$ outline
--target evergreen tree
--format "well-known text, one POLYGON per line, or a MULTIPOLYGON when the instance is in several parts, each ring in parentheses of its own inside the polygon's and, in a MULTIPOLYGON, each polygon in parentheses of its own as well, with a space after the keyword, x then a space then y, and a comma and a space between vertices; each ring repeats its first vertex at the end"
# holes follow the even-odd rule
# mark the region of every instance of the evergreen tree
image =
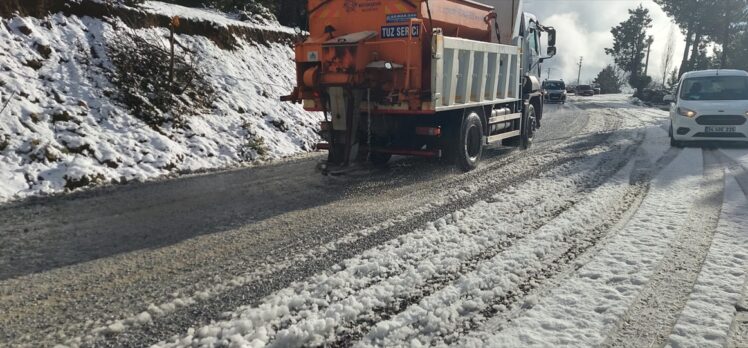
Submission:
POLYGON ((748 71, 748 54, 748 32, 744 28, 734 35, 733 39, 728 46, 727 62, 725 66, 730 68, 744 70, 748 71))
POLYGON ((679 82, 678 69, 673 69, 675 70, 672 70, 670 75, 667 80, 666 85, 667 91, 668 89, 671 93, 675 93, 675 91, 679 82))
POLYGON ((605 49, 606 54, 611 55, 619 68, 625 72, 629 73, 629 83, 631 87, 636 88, 638 93, 653 80, 647 76, 642 76, 642 62, 645 57, 645 50, 647 47, 647 29, 651 28, 652 24, 652 20, 647 9, 641 5, 635 9, 629 11, 630 16, 626 21, 622 22, 617 26, 611 29, 614 39, 613 47, 605 49))
POLYGON ((615 68, 611 65, 607 65, 597 76, 593 82, 599 85, 601 89, 601 94, 620 93, 621 91, 622 82, 617 75, 615 68))

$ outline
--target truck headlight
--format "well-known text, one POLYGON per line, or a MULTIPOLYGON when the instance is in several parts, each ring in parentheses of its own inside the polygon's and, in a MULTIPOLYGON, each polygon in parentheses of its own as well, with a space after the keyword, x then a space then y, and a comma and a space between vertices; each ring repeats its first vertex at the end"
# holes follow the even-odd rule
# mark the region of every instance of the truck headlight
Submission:
POLYGON ((678 107, 677 109, 677 113, 682 116, 686 117, 691 118, 695 117, 697 114, 698 113, 690 109, 682 107, 678 107))

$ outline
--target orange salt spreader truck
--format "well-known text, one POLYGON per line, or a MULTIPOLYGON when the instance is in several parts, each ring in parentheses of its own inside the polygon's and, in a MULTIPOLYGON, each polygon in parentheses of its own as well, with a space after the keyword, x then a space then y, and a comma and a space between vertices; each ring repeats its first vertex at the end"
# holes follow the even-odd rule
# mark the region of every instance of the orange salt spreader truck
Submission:
POLYGON ((485 145, 501 142, 506 146, 529 147, 543 114, 543 98, 540 85, 541 63, 556 54, 554 28, 542 26, 535 16, 522 12, 522 0, 495 0, 495 6, 468 0, 308 0, 309 31, 296 43, 297 87, 284 100, 303 104, 304 110, 325 112, 325 120, 321 125, 321 133, 325 143, 318 144, 318 149, 329 149, 327 164, 322 165, 325 172, 341 170, 356 161, 368 160, 376 164, 384 164, 394 155, 409 155, 448 159, 465 171, 475 169, 485 145), (547 34, 547 56, 541 56, 541 36, 547 34))

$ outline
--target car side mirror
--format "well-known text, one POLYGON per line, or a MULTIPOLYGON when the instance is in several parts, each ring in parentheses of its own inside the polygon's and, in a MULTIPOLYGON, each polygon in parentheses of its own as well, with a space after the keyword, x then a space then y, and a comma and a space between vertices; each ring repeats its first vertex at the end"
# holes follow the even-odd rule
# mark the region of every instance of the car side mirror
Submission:
POLYGON ((675 96, 670 94, 663 96, 663 101, 666 102, 675 102, 675 96))
POLYGON ((552 57, 556 55, 557 53, 557 48, 553 46, 551 46, 547 48, 547 53, 548 57, 552 57))

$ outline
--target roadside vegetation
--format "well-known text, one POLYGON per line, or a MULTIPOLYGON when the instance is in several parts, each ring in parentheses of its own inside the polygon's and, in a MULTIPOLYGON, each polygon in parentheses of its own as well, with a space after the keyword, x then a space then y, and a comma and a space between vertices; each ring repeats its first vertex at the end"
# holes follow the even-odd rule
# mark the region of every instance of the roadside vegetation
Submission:
POLYGON ((646 102, 662 103, 662 98, 675 87, 680 76, 689 71, 711 69, 731 69, 748 70, 748 24, 748 0, 655 0, 672 19, 675 27, 666 33, 652 33, 652 19, 647 9, 642 6, 629 11, 629 18, 611 29, 614 39, 612 47, 606 48, 605 52, 614 59, 615 65, 605 67, 598 75, 594 82, 600 86, 604 93, 615 93, 625 84, 636 90, 635 95, 646 102), (685 47, 680 65, 674 60, 675 50, 674 28, 681 31, 685 37, 685 47), (664 54, 660 57, 650 57, 651 46, 657 40, 663 40, 667 42, 664 54), (664 68, 661 76, 651 76, 648 72, 649 63, 658 58, 664 68))

